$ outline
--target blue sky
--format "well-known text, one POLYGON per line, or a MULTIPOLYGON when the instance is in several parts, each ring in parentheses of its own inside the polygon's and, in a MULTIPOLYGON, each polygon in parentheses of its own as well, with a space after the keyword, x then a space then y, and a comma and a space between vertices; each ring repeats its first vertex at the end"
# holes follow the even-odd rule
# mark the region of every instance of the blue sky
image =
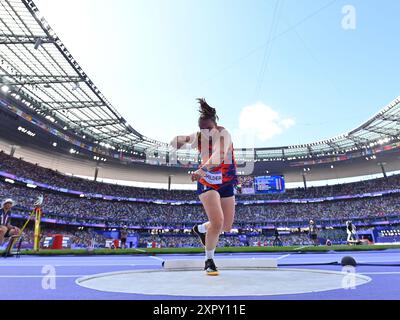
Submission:
POLYGON ((218 111, 222 124, 232 132, 237 147, 268 147, 311 142, 345 133, 369 118, 400 94, 399 67, 400 1, 396 0, 253 0, 249 1, 233 0, 34 0, 41 12, 93 81, 133 127, 147 136, 167 142, 175 135, 195 132, 197 123, 196 97, 205 97, 218 111), (350 4, 355 10, 355 29, 346 30, 342 28, 343 8, 350 4))

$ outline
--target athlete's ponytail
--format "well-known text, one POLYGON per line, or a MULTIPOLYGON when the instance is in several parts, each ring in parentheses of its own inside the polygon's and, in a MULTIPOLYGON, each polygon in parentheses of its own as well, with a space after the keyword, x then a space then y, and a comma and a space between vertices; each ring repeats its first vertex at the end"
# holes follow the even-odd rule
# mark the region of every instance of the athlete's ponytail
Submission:
POLYGON ((211 120, 215 122, 216 124, 219 119, 216 112, 216 109, 209 106, 205 99, 203 98, 199 99, 197 99, 200 105, 199 111, 200 115, 200 121, 205 120, 211 120))

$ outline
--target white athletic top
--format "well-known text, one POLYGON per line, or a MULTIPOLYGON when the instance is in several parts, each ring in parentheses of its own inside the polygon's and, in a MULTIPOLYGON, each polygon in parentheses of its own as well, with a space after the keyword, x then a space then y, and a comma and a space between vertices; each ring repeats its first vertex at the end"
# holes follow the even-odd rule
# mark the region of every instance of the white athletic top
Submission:
POLYGON ((4 209, 0 209, 0 214, 1 218, 0 221, 0 225, 7 226, 9 223, 10 225, 10 219, 11 211, 8 211, 8 213, 5 213, 4 209))

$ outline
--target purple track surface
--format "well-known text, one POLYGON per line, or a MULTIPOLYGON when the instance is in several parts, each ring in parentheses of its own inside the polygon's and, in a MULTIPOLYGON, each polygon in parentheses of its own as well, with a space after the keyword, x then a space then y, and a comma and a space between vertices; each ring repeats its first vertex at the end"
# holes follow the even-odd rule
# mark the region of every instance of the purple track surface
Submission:
MULTIPOLYGON (((204 259, 199 255, 160 255, 156 256, 112 256, 78 257, 42 257, 0 258, 0 300, 7 300, 145 300, 186 300, 190 299, 213 300, 250 300, 254 299, 277 300, 394 300, 400 299, 400 267, 388 266, 357 266, 357 273, 373 278, 371 282, 351 290, 343 289, 323 292, 303 294, 259 297, 234 297, 218 298, 208 297, 194 298, 190 297, 154 296, 103 292, 87 289, 74 284, 76 279, 84 276, 117 271, 152 269, 161 269, 162 259, 204 259), (51 266, 55 268, 56 274, 56 288, 46 290, 42 288, 42 282, 44 275, 44 266, 51 266)), ((343 256, 353 256, 359 263, 400 263, 400 250, 385 250, 387 251, 360 252, 305 254, 240 254, 220 255, 218 257, 247 259, 252 258, 274 258, 279 259, 279 264, 309 264, 341 261, 343 256)), ((342 267, 338 265, 324 266, 295 266, 299 268, 340 271, 342 267)))

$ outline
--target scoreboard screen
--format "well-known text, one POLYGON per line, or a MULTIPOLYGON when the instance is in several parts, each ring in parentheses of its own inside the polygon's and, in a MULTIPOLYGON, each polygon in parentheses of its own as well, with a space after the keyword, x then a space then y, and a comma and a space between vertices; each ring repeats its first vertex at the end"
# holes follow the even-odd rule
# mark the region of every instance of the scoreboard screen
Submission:
POLYGON ((247 195, 256 194, 268 194, 285 193, 285 181, 283 176, 262 176, 258 177, 244 176, 239 176, 239 187, 237 191, 238 194, 249 194, 247 195))
POLYGON ((255 194, 265 194, 284 193, 285 191, 285 182, 284 177, 280 176, 262 176, 260 177, 255 177, 254 180, 254 188, 255 194))

